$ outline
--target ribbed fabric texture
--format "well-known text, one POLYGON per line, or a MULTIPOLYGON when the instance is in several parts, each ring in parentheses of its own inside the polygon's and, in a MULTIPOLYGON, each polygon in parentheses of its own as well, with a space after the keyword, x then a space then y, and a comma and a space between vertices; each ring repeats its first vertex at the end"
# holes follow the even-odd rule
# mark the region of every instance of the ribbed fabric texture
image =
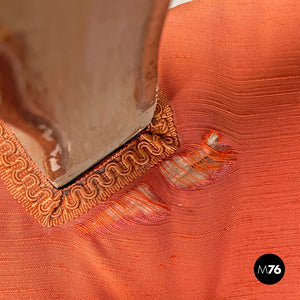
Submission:
MULTIPOLYGON (((224 143, 231 146, 239 154, 235 166, 212 183, 197 190, 182 190, 170 185, 155 166, 129 188, 145 183, 170 210, 167 222, 152 226, 134 225, 103 235, 83 234, 78 228, 102 212, 99 206, 73 221, 53 228, 44 228, 11 197, 4 186, 0 182, 0 299, 7 299, 272 299, 300 299, 300 209, 300 101, 299 97, 300 83, 300 37, 299 24, 300 2, 291 0, 272 1, 202 0, 188 3, 171 10, 165 24, 160 52, 159 69, 160 88, 166 92, 172 106, 182 149, 200 143, 208 129, 218 130, 222 135, 224 143), (256 259, 264 253, 273 253, 279 255, 285 264, 286 271, 282 280, 274 285, 264 285, 255 278, 253 270, 256 259)), ((113 197, 121 197, 123 192, 116 193, 113 197)))

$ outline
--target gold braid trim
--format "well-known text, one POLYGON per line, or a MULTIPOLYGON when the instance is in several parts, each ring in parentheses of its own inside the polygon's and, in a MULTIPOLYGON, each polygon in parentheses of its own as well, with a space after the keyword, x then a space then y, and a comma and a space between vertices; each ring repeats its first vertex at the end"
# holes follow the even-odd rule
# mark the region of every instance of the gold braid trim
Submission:
POLYGON ((134 139, 82 176, 74 183, 62 189, 55 188, 50 184, 25 151, 6 123, 0 120, 0 176, 13 196, 44 226, 54 226, 62 224, 79 216, 106 199, 139 177, 154 165, 175 152, 179 146, 171 109, 165 96, 159 92, 157 107, 151 124, 134 139))

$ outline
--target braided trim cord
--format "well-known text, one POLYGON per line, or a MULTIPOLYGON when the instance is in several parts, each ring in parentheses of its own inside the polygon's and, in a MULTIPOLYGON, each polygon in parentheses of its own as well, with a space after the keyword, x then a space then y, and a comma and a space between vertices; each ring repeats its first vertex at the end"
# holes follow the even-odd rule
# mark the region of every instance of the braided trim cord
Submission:
POLYGON ((150 168, 177 150, 179 145, 171 109, 165 96, 159 92, 157 106, 151 124, 135 138, 116 152, 87 172, 72 184, 62 189, 58 189, 52 186, 38 168, 25 151, 6 123, 0 120, 0 176, 13 196, 44 226, 56 226, 76 218, 124 187, 142 175, 150 168))

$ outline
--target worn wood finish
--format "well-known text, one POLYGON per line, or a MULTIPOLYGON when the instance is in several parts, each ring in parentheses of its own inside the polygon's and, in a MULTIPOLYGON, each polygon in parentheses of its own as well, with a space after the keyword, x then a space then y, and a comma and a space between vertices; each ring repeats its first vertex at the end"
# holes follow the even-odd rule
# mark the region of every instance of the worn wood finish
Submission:
POLYGON ((155 108, 156 70, 157 55, 160 32, 169 1, 148 0, 110 1, 90 0, 64 1, 12 0, 0 2, 0 116, 11 125, 14 132, 26 150, 47 178, 57 187, 63 186, 112 152, 131 138, 151 122, 155 108))

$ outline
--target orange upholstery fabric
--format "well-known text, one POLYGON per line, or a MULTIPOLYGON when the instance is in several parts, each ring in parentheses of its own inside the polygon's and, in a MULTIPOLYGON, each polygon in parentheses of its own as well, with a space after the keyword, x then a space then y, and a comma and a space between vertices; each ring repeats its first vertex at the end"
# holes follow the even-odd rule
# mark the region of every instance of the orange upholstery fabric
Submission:
MULTIPOLYGON (((80 228, 101 211, 100 207, 96 207, 77 219, 53 228, 42 227, 8 192, 0 180, 0 298, 5 299, 268 299, 300 299, 300 207, 300 98, 300 38, 299 25, 300 2, 289 0, 276 1, 202 0, 180 6, 170 11, 163 33, 159 64, 160 89, 166 92, 171 104, 182 148, 199 143, 209 128, 216 129, 223 135, 223 141, 237 150, 238 158, 234 168, 210 184, 197 190, 181 190, 171 186, 155 166, 130 186, 146 183, 170 209, 170 215, 163 224, 151 226, 137 225, 126 227, 107 234, 85 234, 80 228), (253 269, 256 259, 264 253, 273 253, 279 255, 285 263, 286 271, 282 280, 274 285, 264 285, 255 278, 253 269)), ((117 198, 125 191, 120 191, 112 197, 117 198)))

